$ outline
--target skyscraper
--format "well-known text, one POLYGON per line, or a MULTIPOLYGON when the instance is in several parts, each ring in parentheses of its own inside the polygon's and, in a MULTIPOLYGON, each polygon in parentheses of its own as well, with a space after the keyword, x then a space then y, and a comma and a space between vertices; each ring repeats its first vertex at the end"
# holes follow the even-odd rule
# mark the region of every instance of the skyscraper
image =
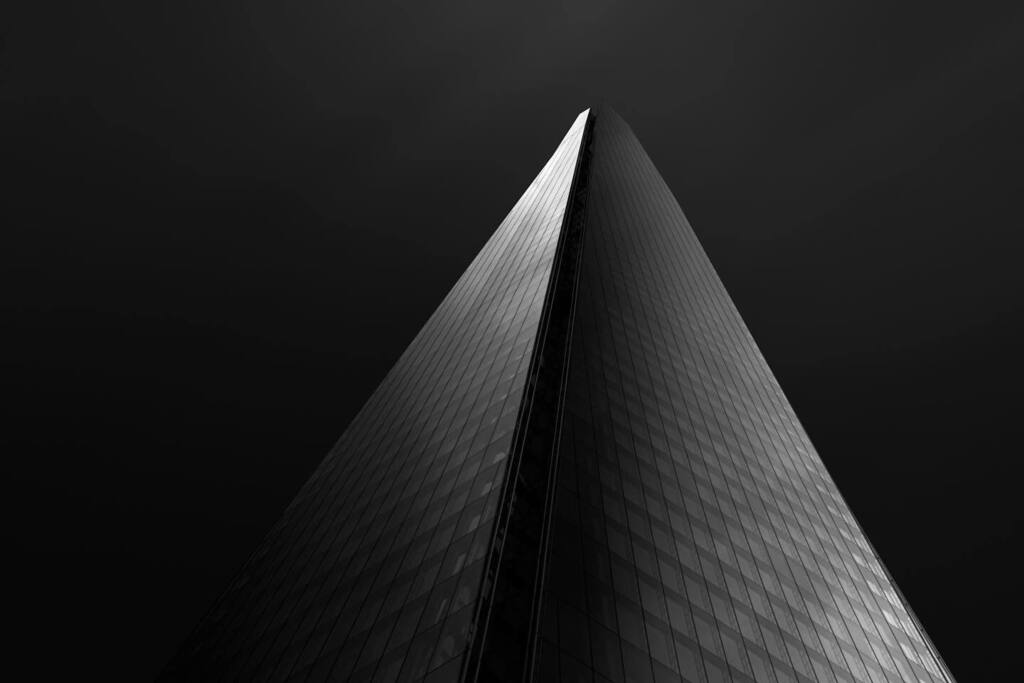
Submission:
POLYGON ((627 125, 611 110, 580 113, 554 154, 163 674, 166 680, 411 681, 749 681, 780 683, 799 681, 953 681, 946 668, 843 501, 671 193, 627 125))

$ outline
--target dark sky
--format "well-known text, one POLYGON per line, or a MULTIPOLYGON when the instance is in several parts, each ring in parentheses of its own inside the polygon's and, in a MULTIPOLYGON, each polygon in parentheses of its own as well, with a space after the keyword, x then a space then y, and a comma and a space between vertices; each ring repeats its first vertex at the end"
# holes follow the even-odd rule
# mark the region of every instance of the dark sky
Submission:
POLYGON ((1021 332, 1024 327, 1024 12, 1019 3, 677 2, 668 7, 607 0, 515 3, 208 0, 199 3, 99 2, 0 8, 0 224, 0 375, 7 400, 2 429, 4 621, 17 632, 5 642, 5 670, 29 666, 43 679, 146 680, 156 673, 256 544, 542 165, 580 109, 610 103, 630 123, 682 205, 840 488, 956 675, 963 681, 1006 680, 1019 655, 1022 594, 1021 332))

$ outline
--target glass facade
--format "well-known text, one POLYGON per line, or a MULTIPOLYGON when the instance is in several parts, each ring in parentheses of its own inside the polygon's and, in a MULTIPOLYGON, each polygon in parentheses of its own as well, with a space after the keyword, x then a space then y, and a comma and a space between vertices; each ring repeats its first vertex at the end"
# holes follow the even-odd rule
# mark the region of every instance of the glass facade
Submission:
POLYGON ((458 673, 470 633, 514 429, 516 424, 586 120, 586 111, 578 117, 547 164, 422 329, 222 597, 189 638, 163 674, 166 680, 239 680, 352 681, 449 680, 458 673))
POLYGON ((840 682, 952 681, 848 510, 674 198, 627 125, 612 111, 595 112, 583 252, 547 558, 534 679, 543 681, 840 682))
POLYGON ((844 503, 672 195, 627 125, 609 109, 580 114, 555 153, 164 673, 164 680, 411 681, 765 682, 950 682, 950 675, 844 503))

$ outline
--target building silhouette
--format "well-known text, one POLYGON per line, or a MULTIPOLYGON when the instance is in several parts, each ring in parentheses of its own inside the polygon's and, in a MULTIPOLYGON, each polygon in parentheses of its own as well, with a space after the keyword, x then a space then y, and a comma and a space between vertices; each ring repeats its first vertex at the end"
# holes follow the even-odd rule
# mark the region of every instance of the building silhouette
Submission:
POLYGON ((640 682, 953 681, 952 677, 843 501, 670 191, 627 125, 611 109, 580 113, 553 155, 163 674, 164 680, 367 681, 549 681, 640 682))

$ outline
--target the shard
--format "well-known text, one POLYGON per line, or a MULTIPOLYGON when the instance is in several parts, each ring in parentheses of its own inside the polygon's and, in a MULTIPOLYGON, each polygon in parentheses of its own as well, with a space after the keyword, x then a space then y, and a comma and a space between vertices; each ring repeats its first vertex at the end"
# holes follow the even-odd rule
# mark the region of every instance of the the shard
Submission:
POLYGON ((164 681, 556 681, 573 682, 945 682, 954 680, 843 501, 669 189, 626 124, 611 109, 582 112, 545 166, 395 365, 250 559, 163 672, 164 681))

